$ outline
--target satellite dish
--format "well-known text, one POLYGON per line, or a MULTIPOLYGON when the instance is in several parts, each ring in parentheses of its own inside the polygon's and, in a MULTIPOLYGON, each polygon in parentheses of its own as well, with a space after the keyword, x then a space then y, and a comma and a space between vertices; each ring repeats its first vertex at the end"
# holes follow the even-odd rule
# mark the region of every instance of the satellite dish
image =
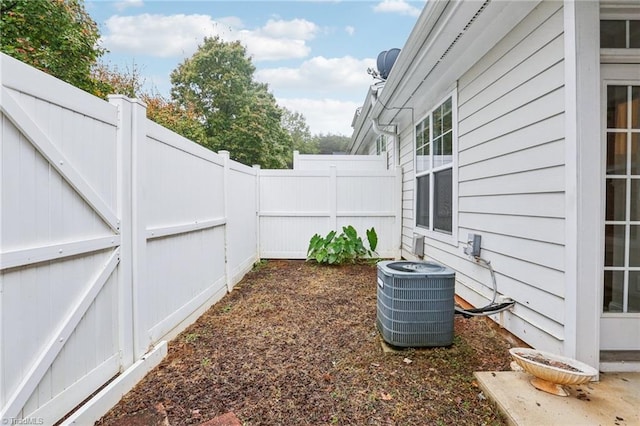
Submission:
POLYGON ((377 58, 377 64, 378 72, 380 76, 383 80, 386 80, 401 50, 397 48, 394 48, 387 51, 384 51, 379 54, 377 58))

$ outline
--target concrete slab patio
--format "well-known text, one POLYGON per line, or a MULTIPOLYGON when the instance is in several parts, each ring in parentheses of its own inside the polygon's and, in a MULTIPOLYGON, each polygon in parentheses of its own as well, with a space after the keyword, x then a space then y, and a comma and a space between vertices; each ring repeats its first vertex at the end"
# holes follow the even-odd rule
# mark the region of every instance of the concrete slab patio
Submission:
POLYGON ((486 397, 493 401, 505 416, 509 424, 514 426, 597 425, 640 426, 640 373, 600 373, 600 382, 593 382, 577 386, 567 386, 571 395, 567 397, 556 396, 537 390, 529 382, 532 376, 525 372, 513 371, 504 371, 500 372, 476 372, 475 376, 486 397))

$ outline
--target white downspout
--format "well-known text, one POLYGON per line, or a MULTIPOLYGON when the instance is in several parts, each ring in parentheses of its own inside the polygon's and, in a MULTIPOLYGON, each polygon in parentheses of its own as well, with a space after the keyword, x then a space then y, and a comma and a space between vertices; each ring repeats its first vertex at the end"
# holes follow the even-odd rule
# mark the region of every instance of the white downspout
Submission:
POLYGON ((394 152, 395 161, 394 162, 394 168, 396 172, 396 196, 397 198, 395 203, 396 219, 396 225, 394 231, 394 241, 396 249, 395 258, 400 259, 401 258, 402 248, 402 190, 403 192, 402 183, 403 185, 402 179, 403 173, 400 164, 400 156, 399 137, 397 133, 397 125, 392 124, 393 131, 388 131, 381 128, 380 127, 377 117, 371 119, 372 121, 372 128, 376 134, 389 136, 393 138, 394 152))

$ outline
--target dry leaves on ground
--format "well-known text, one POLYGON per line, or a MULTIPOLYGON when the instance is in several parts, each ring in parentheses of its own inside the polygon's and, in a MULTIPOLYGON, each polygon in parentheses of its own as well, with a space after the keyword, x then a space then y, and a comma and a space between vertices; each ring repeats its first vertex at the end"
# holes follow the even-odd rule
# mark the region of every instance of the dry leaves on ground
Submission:
POLYGON ((376 267, 368 264, 329 267, 301 261, 271 261, 258 265, 234 290, 170 343, 168 356, 111 410, 98 425, 131 425, 137 416, 161 404, 170 425, 197 425, 231 411, 246 425, 424 425, 428 424, 459 425, 505 424, 497 410, 482 395, 473 376, 474 371, 507 370, 509 365, 508 343, 485 318, 456 318, 454 344, 447 348, 409 349, 396 353, 384 353, 375 325, 376 307, 376 267))

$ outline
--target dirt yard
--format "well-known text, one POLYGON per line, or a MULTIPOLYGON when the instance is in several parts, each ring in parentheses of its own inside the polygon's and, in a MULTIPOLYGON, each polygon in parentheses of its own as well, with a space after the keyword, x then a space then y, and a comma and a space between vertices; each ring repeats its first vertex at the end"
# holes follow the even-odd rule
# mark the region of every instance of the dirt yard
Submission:
POLYGON ((237 287, 170 343, 168 356, 129 393, 97 424, 102 425, 199 425, 231 411, 245 425, 500 425, 505 422, 489 401, 484 398, 473 377, 473 372, 506 370, 509 366, 508 343, 487 319, 455 317, 455 342, 450 348, 409 349, 396 353, 384 353, 376 326, 376 267, 368 264, 329 267, 301 261, 270 261, 258 265, 237 287))

